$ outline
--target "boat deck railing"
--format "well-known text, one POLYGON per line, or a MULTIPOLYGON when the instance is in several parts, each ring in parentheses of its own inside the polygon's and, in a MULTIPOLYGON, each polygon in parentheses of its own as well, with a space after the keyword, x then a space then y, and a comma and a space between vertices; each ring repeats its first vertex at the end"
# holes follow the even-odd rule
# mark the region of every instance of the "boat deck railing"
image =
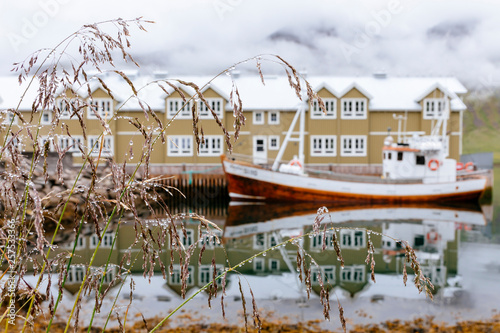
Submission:
POLYGON ((401 180, 385 179, 380 176, 356 175, 321 170, 311 169, 306 169, 306 173, 310 176, 318 178, 322 178, 335 180, 350 181, 360 182, 367 183, 402 184, 418 183, 422 183, 422 179, 407 179, 401 180))
MULTIPOLYGON (((368 183, 390 183, 399 184, 422 183, 421 179, 410 179, 398 180, 384 179, 379 176, 357 175, 337 172, 322 170, 308 168, 306 167, 304 171, 307 176, 311 177, 329 179, 333 180, 352 181, 368 183)), ((232 154, 227 156, 229 159, 233 159, 242 162, 254 165, 254 161, 252 156, 240 154, 236 154, 232 154)), ((259 158, 260 161, 264 161, 267 163, 260 163, 256 166, 270 171, 275 159, 267 159, 259 158)), ((280 161, 280 163, 286 164, 290 161, 280 161)))

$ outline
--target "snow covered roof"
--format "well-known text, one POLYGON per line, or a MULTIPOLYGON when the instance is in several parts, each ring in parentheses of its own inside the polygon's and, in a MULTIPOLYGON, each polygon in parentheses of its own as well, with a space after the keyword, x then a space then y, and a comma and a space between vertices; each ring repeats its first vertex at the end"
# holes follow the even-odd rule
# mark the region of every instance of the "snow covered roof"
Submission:
MULTIPOLYGON (((463 110, 467 108, 458 95, 466 93, 466 88, 454 77, 378 77, 370 76, 362 77, 310 76, 307 79, 315 90, 327 89, 338 98, 341 98, 352 89, 356 89, 369 99, 369 111, 394 111, 398 110, 421 111, 420 100, 436 89, 442 90, 451 100, 451 110, 463 110)), ((264 76, 265 85, 262 84, 261 79, 258 75, 239 75, 234 81, 238 88, 243 104, 243 108, 248 111, 255 110, 296 110, 300 102, 294 90, 289 86, 287 76, 264 76)), ((148 103, 151 108, 156 111, 165 111, 165 92, 155 84, 147 84, 158 79, 153 76, 135 75, 130 76, 140 98, 148 103)), ((117 74, 109 74, 101 76, 117 101, 119 109, 125 111, 140 110, 139 102, 133 95, 131 87, 117 74)), ((233 83, 230 76, 223 75, 214 79, 208 76, 185 76, 171 78, 194 83, 200 87, 201 91, 212 89, 228 102, 233 83)), ((0 108, 13 108, 17 106, 27 84, 25 83, 20 87, 15 76, 0 77, 0 108)), ((20 110, 30 110, 32 102, 36 95, 38 84, 34 82, 21 104, 20 110)), ((193 88, 183 86, 175 80, 169 81, 191 96, 196 92, 193 88)), ((87 87, 81 87, 76 91, 83 97, 88 97, 87 87)), ((91 93, 103 86, 96 80, 91 85, 91 93)), ((162 84, 169 94, 175 90, 168 85, 162 84)))

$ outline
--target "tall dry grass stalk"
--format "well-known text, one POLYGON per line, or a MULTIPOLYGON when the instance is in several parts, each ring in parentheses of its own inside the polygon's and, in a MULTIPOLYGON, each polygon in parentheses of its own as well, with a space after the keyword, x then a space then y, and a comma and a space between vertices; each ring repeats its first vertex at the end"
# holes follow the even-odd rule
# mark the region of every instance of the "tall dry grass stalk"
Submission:
MULTIPOLYGON (((238 87, 234 81, 229 95, 234 117, 234 135, 230 134, 203 94, 204 89, 211 81, 200 87, 194 83, 173 79, 154 80, 143 87, 137 87, 125 73, 115 68, 116 58, 139 66, 129 52, 129 29, 134 28, 145 31, 144 25, 153 23, 139 18, 132 20, 119 19, 84 26, 51 49, 38 51, 13 67, 24 90, 18 105, 2 112, 15 115, 20 121, 19 131, 13 125, 14 118, 2 128, 2 142, 0 158, 4 166, 0 183, 0 199, 3 226, 0 230, 0 240, 4 248, 15 247, 15 260, 4 261, 11 269, 4 271, 1 280, 3 285, 1 303, 2 309, 14 301, 19 305, 15 315, 23 321, 22 331, 31 330, 36 320, 42 315, 49 320, 45 331, 50 332, 56 318, 79 240, 86 226, 91 225, 99 243, 85 267, 83 280, 75 295, 75 301, 70 313, 65 316, 64 331, 72 329, 76 332, 84 324, 91 332, 95 316, 100 314, 101 306, 111 286, 122 288, 130 273, 130 268, 139 255, 144 261, 144 277, 151 279, 155 267, 159 267, 165 280, 173 271, 173 264, 176 259, 181 268, 182 296, 186 296, 189 265, 198 244, 182 245, 179 235, 186 232, 181 216, 172 214, 161 196, 175 190, 163 186, 160 178, 149 177, 150 159, 154 143, 167 141, 168 130, 176 116, 165 123, 139 94, 146 87, 155 86, 169 96, 171 89, 180 95, 184 103, 177 114, 187 105, 192 104, 192 128, 198 151, 205 135, 193 99, 204 102, 224 135, 227 148, 230 152, 245 122, 243 106, 238 87), (128 120, 145 140, 138 163, 130 166, 125 162, 120 164, 103 153, 103 137, 111 132, 110 124, 117 120, 117 111, 111 116, 101 114, 92 97, 92 85, 98 83, 112 98, 115 93, 100 75, 90 75, 95 70, 99 73, 106 72, 117 76, 130 87, 131 94, 128 99, 137 101, 146 119, 153 119, 156 126, 147 128, 137 119, 128 120), (71 147, 60 147, 55 139, 56 133, 64 133, 70 138, 75 135, 61 118, 69 110, 71 119, 77 119, 85 142, 88 134, 85 118, 88 109, 100 123, 100 134, 93 147, 86 146, 83 142, 75 141, 83 162, 71 179, 67 177, 63 162, 71 147), (133 216, 135 232, 135 243, 141 250, 135 258, 129 252, 116 268, 118 272, 111 283, 104 284, 105 275, 111 265, 110 259, 124 215, 133 216), (56 242, 64 225, 73 227, 75 236, 72 248, 66 252, 55 256, 50 254, 57 248, 56 242), (104 235, 111 229, 114 233, 110 254, 105 265, 96 269, 94 263, 104 235), (94 295, 95 300, 93 313, 90 322, 80 323, 82 299, 85 295, 94 295), (52 112, 49 138, 43 142, 40 134, 42 112, 52 112), (42 195, 36 186, 41 182, 49 187, 66 183, 67 191, 42 195), (32 102, 31 112, 22 112, 21 107, 28 91, 37 85, 37 96, 32 102), (159 223, 158 212, 167 217, 167 223, 146 224, 141 217, 140 209, 146 209, 159 223), (51 144, 55 145, 58 157, 55 170, 49 170, 47 161, 51 144), (105 177, 112 181, 111 200, 103 196, 101 183, 105 177), (23 282, 23 276, 32 269, 37 279, 36 285, 29 286, 23 282), (171 259, 168 265, 159 260, 159 254, 166 249, 170 249, 171 259), (7 285, 9 276, 15 279, 15 293, 9 294, 7 285), (29 160, 23 152, 29 141, 33 152, 29 160), (186 96, 180 87, 188 87, 194 90, 193 96, 186 96), (66 51, 78 43, 77 55, 68 55, 66 51), (70 65, 62 66, 62 59, 71 58, 70 65), (110 174, 102 174, 104 164, 109 166, 110 174), (13 226, 16 238, 9 238, 9 230, 13 226), (44 279, 48 280, 46 290, 40 288, 44 279), (51 292, 51 285, 59 286, 56 294, 51 292), (103 27, 112 27, 113 33, 106 32, 103 27), (72 223, 62 225, 69 215, 72 223), (63 99, 63 104, 56 102, 56 97, 63 99), (137 175, 141 168, 142 176, 137 175)), ((300 100, 306 95, 309 101, 318 100, 321 108, 326 112, 323 101, 294 67, 278 55, 260 55, 241 62, 254 61, 263 85, 265 81, 261 68, 262 62, 273 62, 283 67, 290 85, 300 100)), ((214 260, 212 281, 188 299, 150 331, 155 331, 186 303, 203 290, 207 290, 209 304, 219 293, 222 313, 225 317, 224 298, 228 274, 237 273, 239 267, 253 257, 218 274, 214 260)), ((297 267, 299 276, 309 295, 311 291, 311 268, 318 265, 293 237, 256 255, 263 255, 268 251, 286 244, 295 244, 297 248, 297 267)), ((415 273, 414 283, 418 289, 430 295, 431 284, 422 274, 414 250, 406 243, 402 243, 406 249, 406 260, 415 273)), ((246 329, 250 323, 248 317, 256 328, 260 330, 261 320, 254 295, 250 288, 251 309, 247 308, 247 303, 240 280, 239 284, 246 329)), ((326 245, 326 232, 336 228, 326 226, 323 220, 329 216, 326 208, 321 208, 314 224, 314 234, 323 233, 323 251, 326 245)), ((199 234, 206 233, 218 242, 217 225, 196 214, 189 216, 199 222, 199 234)), ((330 293, 320 276, 320 299, 325 319, 330 319, 330 293)), ((373 244, 368 241, 366 262, 370 267, 375 282, 373 244)), ((124 312, 116 314, 121 329, 126 328, 129 305, 124 312)), ((343 263, 340 245, 335 235, 331 241, 339 260, 343 263)), ((337 299, 340 320, 345 330, 344 310, 337 299)), ((231 71, 238 63, 218 73, 212 80, 231 71)), ((0 318, 6 322, 6 331, 10 329, 6 310, 0 318)), ((107 319, 104 329, 114 314, 112 310, 104 315, 107 319)), ((199 264, 205 249, 204 243, 198 259, 199 264)), ((5 250, 3 257, 9 259, 5 250)))

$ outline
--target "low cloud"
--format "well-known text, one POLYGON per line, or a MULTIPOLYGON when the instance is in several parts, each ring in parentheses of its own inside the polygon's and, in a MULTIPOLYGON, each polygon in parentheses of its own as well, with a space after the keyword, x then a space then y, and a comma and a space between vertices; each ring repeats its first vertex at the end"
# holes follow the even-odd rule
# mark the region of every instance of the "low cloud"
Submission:
POLYGON ((384 71, 391 75, 427 76, 431 75, 456 76, 470 87, 480 88, 490 85, 500 85, 500 45, 497 40, 500 29, 500 4, 494 1, 375 0, 333 1, 317 0, 307 1, 219 0, 204 1, 198 0, 132 3, 113 1, 106 2, 90 0, 83 3, 75 0, 41 0, 37 1, 19 1, 11 5, 13 10, 1 10, 0 43, 3 51, 0 57, 0 73, 7 74, 12 62, 24 59, 30 52, 43 47, 50 47, 83 24, 117 17, 128 18, 143 17, 158 22, 148 27, 149 33, 134 32, 132 53, 139 59, 144 70, 161 68, 172 74, 214 74, 240 60, 262 53, 279 54, 300 69, 305 69, 312 74, 347 75, 369 75, 374 72, 384 71), (11 44, 13 34, 23 37, 23 30, 31 23, 37 31, 15 47, 11 44), (45 10, 48 3, 53 3, 51 15, 45 10), (43 12, 49 19, 44 21, 43 12))

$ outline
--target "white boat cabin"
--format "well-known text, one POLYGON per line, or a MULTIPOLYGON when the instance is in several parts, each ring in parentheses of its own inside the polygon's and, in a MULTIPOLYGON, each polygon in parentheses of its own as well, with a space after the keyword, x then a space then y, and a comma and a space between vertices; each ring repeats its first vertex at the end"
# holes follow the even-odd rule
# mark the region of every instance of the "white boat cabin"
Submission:
POLYGON ((406 179, 411 180, 422 180, 423 183, 437 183, 452 182, 456 181, 456 170, 457 164, 455 160, 447 158, 446 147, 442 137, 436 136, 415 136, 408 138, 407 143, 395 143, 391 136, 386 137, 384 141, 383 154, 383 178, 389 179, 400 180, 406 179))

